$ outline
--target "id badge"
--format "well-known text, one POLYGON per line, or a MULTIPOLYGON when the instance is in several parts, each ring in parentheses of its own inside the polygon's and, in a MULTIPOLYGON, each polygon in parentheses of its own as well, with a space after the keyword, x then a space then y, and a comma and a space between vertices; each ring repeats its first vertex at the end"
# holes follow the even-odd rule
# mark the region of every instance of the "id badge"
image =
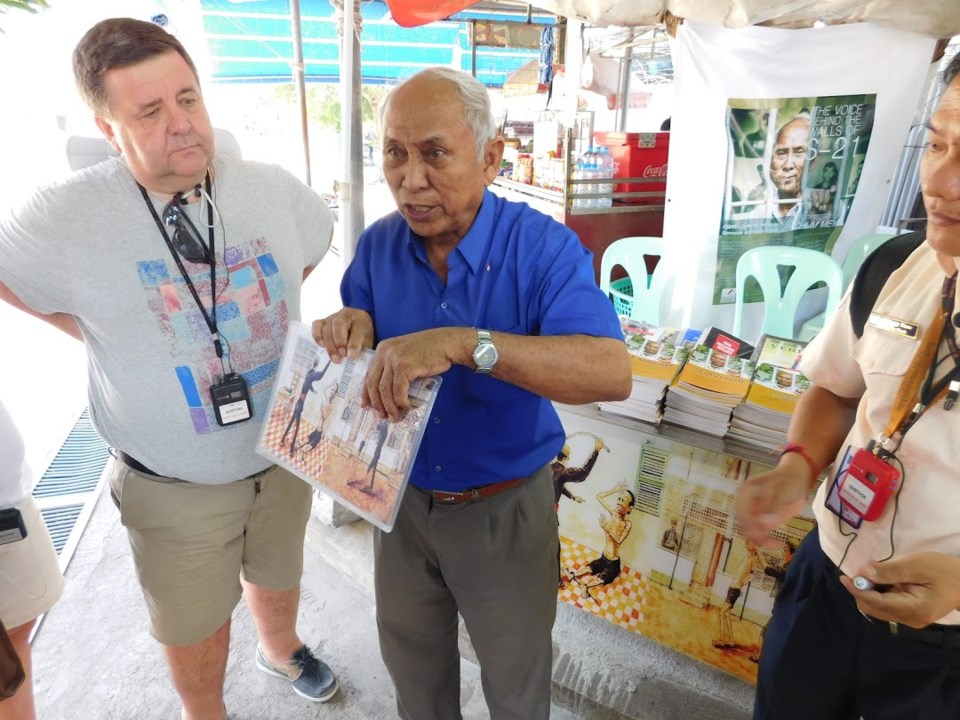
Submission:
POLYGON ((853 447, 849 445, 834 477, 825 501, 825 506, 832 512, 853 528, 856 529, 860 527, 863 518, 855 513, 841 501, 839 492, 841 479, 845 476, 854 456, 853 447))
POLYGON ((245 421, 252 417, 252 406, 247 385, 244 379, 236 374, 230 374, 217 384, 211 385, 210 391, 218 425, 226 426, 245 421))
POLYGON ((865 449, 860 449, 855 452, 844 476, 840 478, 838 493, 841 502, 866 521, 874 521, 881 516, 891 496, 895 494, 900 482, 900 472, 896 467, 877 455, 865 449))

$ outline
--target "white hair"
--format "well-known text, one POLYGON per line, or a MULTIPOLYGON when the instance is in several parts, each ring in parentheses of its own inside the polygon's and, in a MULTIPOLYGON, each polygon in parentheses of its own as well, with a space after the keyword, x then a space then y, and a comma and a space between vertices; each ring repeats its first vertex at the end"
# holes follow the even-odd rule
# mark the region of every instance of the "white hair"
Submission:
POLYGON ((391 91, 379 108, 379 122, 382 129, 396 89, 412 79, 426 77, 447 80, 455 85, 463 105, 463 119, 473 132, 476 147, 477 161, 482 160, 486 144, 497 135, 495 122, 491 110, 489 94, 486 87, 478 80, 468 73, 448 67, 438 66, 425 69, 405 80, 391 91))

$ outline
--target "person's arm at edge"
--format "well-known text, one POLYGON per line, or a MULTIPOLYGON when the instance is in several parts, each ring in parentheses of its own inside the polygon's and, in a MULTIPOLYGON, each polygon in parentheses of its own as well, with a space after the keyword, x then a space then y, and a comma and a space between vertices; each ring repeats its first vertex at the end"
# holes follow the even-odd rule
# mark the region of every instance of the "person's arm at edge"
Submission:
POLYGON ((0 281, 0 299, 14 307, 53 326, 73 338, 82 342, 83 338, 75 317, 66 313, 52 313, 46 314, 35 311, 27 305, 7 286, 0 281))
MULTIPOLYGON (((742 529, 746 537, 769 547, 776 543, 768 534, 803 508, 809 491, 817 481, 807 460, 798 452, 790 452, 781 456, 775 468, 770 472, 759 474, 745 481, 738 489, 736 501, 742 529)), ((788 441, 802 446, 815 465, 821 469, 832 463, 854 422, 860 398, 844 398, 813 384, 800 398, 793 414, 787 435, 788 441)))

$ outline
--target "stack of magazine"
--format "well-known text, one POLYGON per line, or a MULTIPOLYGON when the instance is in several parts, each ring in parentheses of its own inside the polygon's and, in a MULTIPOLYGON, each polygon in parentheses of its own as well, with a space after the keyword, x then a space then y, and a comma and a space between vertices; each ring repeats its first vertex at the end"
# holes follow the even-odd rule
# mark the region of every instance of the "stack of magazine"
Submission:
POLYGON ((668 386, 682 365, 690 348, 699 335, 699 331, 682 331, 672 327, 654 326, 621 316, 620 320, 625 342, 630 356, 633 379, 631 395, 626 400, 600 403, 600 410, 606 412, 654 424, 658 423, 662 414, 663 399, 668 386))
POLYGON ((731 412, 746 396, 753 369, 750 359, 755 347, 744 341, 714 327, 704 330, 683 366, 670 385, 665 399, 663 421, 671 424, 684 426, 717 437, 722 437, 727 433, 731 412))
POLYGON ((806 344, 802 341, 762 335, 751 358, 755 368, 749 389, 742 403, 734 409, 727 439, 772 450, 782 447, 786 440, 786 433, 790 418, 799 397, 811 384, 797 369, 801 353, 806 344))
POLYGON ((360 407, 364 381, 374 352, 367 350, 356 359, 333 364, 324 349, 315 344, 308 326, 291 322, 257 451, 384 530, 392 529, 441 381, 439 377, 422 378, 411 382, 408 392, 409 409, 404 410, 398 422, 380 418, 372 409, 360 407))

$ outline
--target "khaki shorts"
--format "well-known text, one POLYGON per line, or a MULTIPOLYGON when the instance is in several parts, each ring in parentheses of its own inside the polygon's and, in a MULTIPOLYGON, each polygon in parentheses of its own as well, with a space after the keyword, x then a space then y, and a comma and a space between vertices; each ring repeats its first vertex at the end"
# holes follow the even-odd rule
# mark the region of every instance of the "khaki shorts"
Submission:
POLYGON ((163 644, 173 646, 193 645, 213 635, 230 617, 241 596, 240 576, 255 585, 274 590, 285 590, 299 585, 303 567, 303 542, 313 494, 309 485, 277 466, 256 478, 220 485, 206 485, 161 479, 136 472, 120 461, 114 462, 110 480, 111 490, 128 533, 138 577, 147 603, 152 635, 163 644))
POLYGON ((28 535, 22 540, 0 545, 0 618, 8 629, 13 629, 33 620, 50 609, 62 594, 64 582, 56 552, 41 514, 32 496, 18 506, 24 520, 28 535))

